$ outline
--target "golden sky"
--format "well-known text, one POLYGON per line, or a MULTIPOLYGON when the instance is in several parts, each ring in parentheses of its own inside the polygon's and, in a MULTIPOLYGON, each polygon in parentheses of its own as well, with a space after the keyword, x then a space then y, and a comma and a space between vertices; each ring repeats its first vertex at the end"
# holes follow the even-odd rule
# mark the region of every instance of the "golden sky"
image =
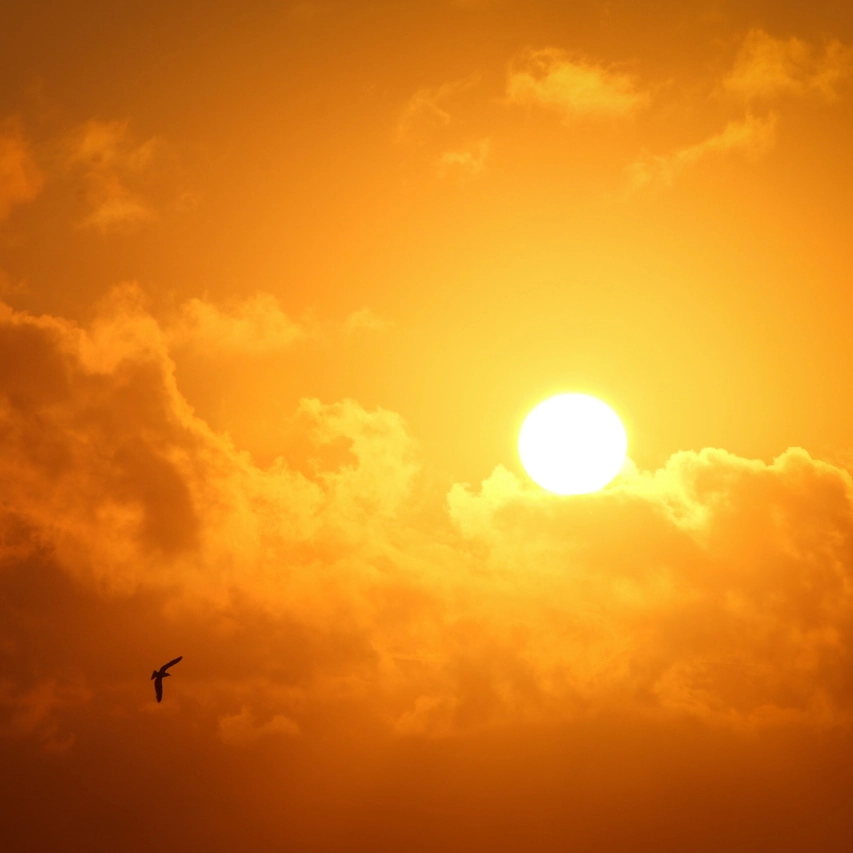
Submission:
POLYGON ((325 853, 849 851, 853 835, 853 408, 849 399, 853 364, 853 8, 842 2, 560 2, 549 0, 357 0, 93 3, 7 3, 0 11, 0 743, 0 847, 16 851, 299 851, 325 853), (628 430, 630 463, 604 491, 565 499, 540 490, 522 471, 515 444, 522 419, 537 402, 566 390, 598 395, 620 414, 628 430), (180 654, 159 706, 148 673, 180 654))

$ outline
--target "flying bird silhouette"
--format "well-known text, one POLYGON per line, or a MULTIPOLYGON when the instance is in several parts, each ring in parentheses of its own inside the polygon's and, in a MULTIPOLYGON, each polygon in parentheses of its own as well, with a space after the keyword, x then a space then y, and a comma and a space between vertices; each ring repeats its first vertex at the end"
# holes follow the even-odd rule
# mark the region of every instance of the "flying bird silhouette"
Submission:
POLYGON ((167 672, 170 667, 182 660, 182 656, 180 656, 175 659, 165 664, 158 670, 153 672, 151 678, 155 683, 154 685, 155 689, 156 699, 158 703, 162 701, 163 689, 162 682, 164 677, 170 677, 171 674, 167 672))

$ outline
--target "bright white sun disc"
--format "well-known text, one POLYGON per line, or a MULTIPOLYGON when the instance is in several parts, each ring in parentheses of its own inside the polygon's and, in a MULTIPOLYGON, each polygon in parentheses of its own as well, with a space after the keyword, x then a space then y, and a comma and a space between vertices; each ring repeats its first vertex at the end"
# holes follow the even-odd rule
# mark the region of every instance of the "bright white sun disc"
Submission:
POLYGON ((627 449, 627 436, 619 417, 609 406, 596 398, 585 394, 572 393, 559 395, 546 400, 533 409, 523 423, 518 440, 519 454, 525 470, 536 483, 549 491, 563 495, 589 493, 603 488, 618 474, 625 460, 627 449))

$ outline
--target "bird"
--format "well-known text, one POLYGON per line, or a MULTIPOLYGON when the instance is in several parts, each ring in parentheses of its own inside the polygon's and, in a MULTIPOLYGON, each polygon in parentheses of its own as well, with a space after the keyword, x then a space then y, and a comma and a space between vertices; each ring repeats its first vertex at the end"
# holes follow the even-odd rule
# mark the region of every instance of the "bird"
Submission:
POLYGON ((163 678, 170 677, 171 674, 167 672, 168 669, 182 660, 182 655, 165 664, 158 670, 152 672, 151 678, 155 683, 154 685, 155 689, 156 699, 158 703, 162 701, 163 689, 162 684, 163 678))

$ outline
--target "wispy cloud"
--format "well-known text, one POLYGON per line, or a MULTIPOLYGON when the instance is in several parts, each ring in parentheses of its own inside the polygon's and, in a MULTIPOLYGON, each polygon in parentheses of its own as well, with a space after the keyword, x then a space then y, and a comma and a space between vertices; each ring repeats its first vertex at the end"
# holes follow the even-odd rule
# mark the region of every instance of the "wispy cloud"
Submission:
POLYGON ((444 176, 455 174, 463 178, 471 178, 480 175, 484 170, 490 149, 490 139, 486 138, 472 145, 458 149, 445 151, 440 156, 438 162, 439 175, 444 176))
POLYGON ((92 697, 91 692, 79 683, 60 682, 55 678, 47 678, 25 687, 8 680, 0 680, 0 736, 13 737, 32 737, 39 741, 48 752, 64 752, 73 746, 75 738, 73 733, 63 730, 60 719, 62 709, 88 703, 92 697))
POLYGON ((722 90, 748 104, 745 117, 730 121, 723 130, 702 141, 663 155, 645 153, 628 166, 627 171, 630 192, 649 186, 671 186, 681 173, 711 158, 734 154, 757 160, 775 146, 781 104, 773 104, 773 111, 760 116, 752 111, 763 101, 768 109, 770 103, 788 97, 817 97, 834 101, 839 95, 840 86, 853 74, 853 50, 836 41, 827 42, 822 51, 802 40, 792 37, 787 39, 777 38, 760 29, 753 29, 744 37, 733 65, 722 81, 722 90))
POLYGON ((283 350, 310 334, 306 326, 292 319, 284 310, 276 297, 267 293, 258 293, 251 297, 223 307, 204 299, 194 298, 183 304, 174 323, 168 327, 167 334, 170 344, 177 347, 190 346, 198 350, 221 354, 249 353, 260 354, 283 350))
POLYGON ((785 96, 801 96, 812 95, 831 100, 838 97, 840 87, 853 74, 853 49, 836 40, 829 41, 822 50, 798 38, 777 38, 760 29, 753 29, 745 36, 731 71, 722 82, 725 90, 746 100, 773 99, 785 96))
POLYGON ((640 89, 637 80, 633 75, 586 60, 572 57, 566 52, 556 48, 528 49, 511 63, 507 88, 507 99, 510 104, 538 106, 558 112, 567 121, 577 118, 614 118, 627 116, 643 108, 649 101, 649 95, 640 89))
MULTIPOLYGON (((309 315, 297 319, 288 314, 277 297, 269 293, 259 292, 247 298, 217 303, 205 298, 195 297, 183 303, 162 328, 166 344, 171 350, 213 356, 260 356, 288 351, 297 343, 311 339, 331 340, 342 336, 351 337, 382 332, 390 327, 390 322, 368 307, 363 307, 349 314, 340 322, 321 322, 309 315)), ((142 301, 142 293, 134 284, 125 287, 131 298, 142 301)))
POLYGON ((344 322, 344 332, 349 335, 355 335, 367 333, 373 333, 385 331, 389 326, 389 322, 369 308, 365 307, 358 310, 348 315, 344 322))
POLYGON ((452 117, 448 103, 451 99, 475 86, 480 79, 476 74, 467 78, 446 82, 436 87, 424 87, 415 92, 405 104, 400 112, 395 129, 395 136, 398 142, 417 141, 436 128, 451 124, 452 117))
POLYGON ((275 736, 292 737, 298 735, 300 730, 298 724, 288 716, 277 714, 264 722, 259 722, 249 708, 243 707, 238 713, 223 716, 219 722, 218 733, 221 740, 226 743, 238 745, 248 744, 266 737, 275 736))
POLYGON ((132 185, 144 177, 150 168, 162 143, 156 136, 141 142, 132 138, 127 121, 111 121, 89 120, 69 136, 67 162, 70 168, 82 171, 85 183, 85 200, 90 210, 79 223, 81 227, 94 229, 104 233, 112 231, 132 229, 157 217, 154 209, 132 185))
POLYGON ((36 164, 30 147, 24 136, 19 123, 13 120, 8 120, 0 125, 0 221, 6 219, 14 206, 34 199, 40 191, 44 182, 43 174, 36 164))
POLYGON ((681 173, 712 157, 733 154, 737 154, 750 158, 760 158, 775 145, 777 118, 773 115, 762 117, 748 115, 744 118, 729 122, 722 131, 698 143, 679 149, 672 153, 664 155, 645 154, 628 166, 627 173, 630 191, 635 191, 651 185, 671 186, 681 173))

